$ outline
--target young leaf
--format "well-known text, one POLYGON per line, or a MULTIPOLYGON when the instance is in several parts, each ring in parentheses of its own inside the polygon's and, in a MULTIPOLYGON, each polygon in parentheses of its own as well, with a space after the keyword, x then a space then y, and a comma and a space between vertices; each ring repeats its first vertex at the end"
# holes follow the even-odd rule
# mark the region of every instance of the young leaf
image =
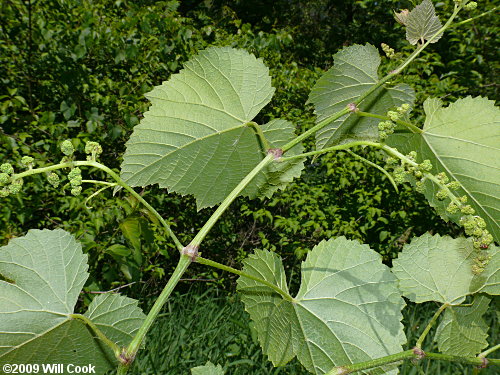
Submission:
MULTIPOLYGON (((185 64, 185 68, 160 86, 155 87, 147 96, 152 105, 129 139, 122 166, 122 178, 133 186, 144 186, 156 183, 180 194, 192 194, 196 197, 198 209, 215 205, 223 200, 233 189, 265 156, 265 151, 255 131, 248 124, 270 100, 274 92, 267 67, 259 60, 245 51, 224 47, 204 50, 185 64)), ((278 139, 289 140, 294 137, 293 130, 288 127, 278 135, 278 139)), ((260 185, 253 192, 260 190, 267 181, 260 179, 260 185)), ((278 125, 274 131, 284 128, 278 125)), ((271 142, 272 147, 277 147, 271 142)))
MULTIPOLYGON (((88 276, 87 256, 82 253, 81 246, 70 234, 62 230, 30 230, 26 236, 12 240, 8 245, 0 248, 0 363, 57 363, 83 365, 94 364, 97 373, 103 373, 118 364, 112 351, 98 339, 82 321, 75 318, 73 311, 80 292, 88 276)), ((87 315, 99 327, 110 334, 109 338, 123 344, 127 344, 132 335, 142 322, 144 315, 130 300, 123 297, 109 295, 99 297, 93 302, 87 315), (114 331, 115 327, 123 331, 119 335, 114 331), (96 313, 107 310, 106 316, 96 313)))
POLYGON ((462 304, 466 296, 480 291, 497 293, 500 287, 498 278, 499 272, 495 267, 498 263, 498 255, 495 247, 486 253, 491 254, 492 258, 482 274, 475 276, 472 271, 473 260, 478 254, 474 248, 470 239, 462 238, 453 239, 447 236, 443 237, 436 235, 425 234, 412 240, 410 244, 405 245, 403 250, 393 262, 393 272, 399 280, 400 289, 407 298, 416 303, 431 301, 456 305, 462 304))
MULTIPOLYGON (((429 40, 442 26, 442 25, 439 19, 436 15, 434 6, 431 0, 425 0, 420 4, 418 5, 410 12, 406 18, 406 39, 413 45, 420 41, 423 44, 425 40, 429 40)), ((435 43, 444 35, 441 33, 433 39, 431 43, 435 43)))
POLYGON ((437 329, 435 338, 438 344, 438 347, 441 353, 457 356, 467 356, 471 357, 475 356, 488 346, 487 337, 488 326, 484 321, 483 316, 488 308, 490 298, 479 295, 474 300, 472 306, 457 306, 450 307, 445 310, 444 316, 437 329))
MULTIPOLYGON (((365 45, 354 45, 343 49, 334 55, 334 66, 323 75, 314 86, 309 96, 308 102, 313 103, 318 123, 341 110, 354 101, 376 84, 379 79, 378 70, 381 60, 377 49, 369 43, 365 45)), ((316 146, 317 150, 339 143, 348 142, 354 140, 377 140, 379 135, 377 125, 380 120, 369 117, 363 117, 352 114, 348 114, 331 123, 316 134, 316 146)), ((383 115, 390 109, 405 103, 413 104, 414 100, 414 90, 405 84, 399 84, 391 88, 381 87, 366 98, 358 107, 363 111, 383 115)))
MULTIPOLYGON (((423 104, 426 116, 422 134, 396 134, 388 138, 387 143, 398 148, 402 152, 407 153, 414 150, 418 153, 419 161, 430 159, 434 167, 431 173, 445 172, 450 178, 459 182, 461 187, 456 194, 467 196, 468 202, 487 223, 487 228, 493 236, 496 242, 500 242, 500 197, 498 193, 500 189, 500 169, 498 161, 500 160, 500 132, 498 131, 500 122, 500 112, 493 101, 479 97, 475 98, 467 97, 443 108, 440 99, 429 99, 423 104)), ((431 205, 437 209, 441 216, 449 218, 457 223, 461 215, 449 215, 445 210, 450 200, 440 201, 436 199, 437 186, 430 181, 426 181, 424 187, 424 193, 431 205)))
MULTIPOLYGON (((270 287, 242 276, 238 279, 238 289, 241 293, 243 302, 253 321, 263 350, 275 365, 284 365, 296 355, 301 363, 314 374, 324 374, 335 366, 354 363, 380 357, 401 351, 401 345, 406 341, 401 324, 401 310, 404 304, 397 287, 396 279, 381 261, 381 257, 367 246, 342 238, 322 242, 311 251, 302 266, 302 282, 297 296, 292 299, 287 289, 284 269, 280 258, 272 252, 259 250, 244 261, 244 271, 254 276, 265 280, 281 290, 281 295, 270 287)), ((398 371, 393 365, 381 369, 371 370, 373 374, 394 374, 398 371)))
POLYGON ((215 366, 212 362, 208 362, 203 366, 198 366, 194 368, 191 369, 191 374, 194 375, 224 375, 224 371, 220 365, 215 366))

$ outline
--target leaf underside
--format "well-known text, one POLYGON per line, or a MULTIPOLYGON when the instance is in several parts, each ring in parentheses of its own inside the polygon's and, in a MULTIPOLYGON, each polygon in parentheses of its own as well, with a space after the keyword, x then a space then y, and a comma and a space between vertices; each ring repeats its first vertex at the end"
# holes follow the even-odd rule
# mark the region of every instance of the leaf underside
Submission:
MULTIPOLYGON (((406 38, 413 46, 419 42, 423 42, 430 39, 442 26, 440 21, 435 12, 434 6, 431 0, 424 0, 421 4, 417 5, 408 15, 405 22, 406 30, 406 38)), ((431 43, 435 43, 442 37, 443 33, 441 33, 433 39, 431 43)))
MULTIPOLYGON (((111 350, 95 337, 85 324, 71 316, 81 290, 88 277, 87 256, 82 253, 81 246, 68 232, 58 230, 30 230, 26 236, 12 240, 8 245, 0 248, 0 363, 53 363, 89 365, 89 357, 97 372, 102 373, 116 366, 117 362, 111 350)), ((137 302, 117 295, 102 295, 93 300, 86 315, 112 340, 127 344, 144 319, 144 315, 137 306, 137 302)))
MULTIPOLYGON (((451 179, 459 182, 461 187, 455 194, 467 196, 468 202, 487 223, 487 228, 493 236, 496 242, 500 243, 500 167, 500 112, 493 102, 485 98, 466 97, 458 100, 447 107, 442 107, 442 102, 438 99, 428 99, 424 104, 426 118, 422 134, 412 134, 404 133, 396 134, 388 138, 387 143, 405 153, 415 150, 418 154, 419 161, 429 159, 434 167, 431 173, 445 172, 451 179)), ((458 224, 461 214, 451 215, 445 211, 450 200, 440 201, 435 198, 438 187, 430 181, 426 181, 424 185, 424 194, 430 203, 443 218, 450 219, 458 224)))
POLYGON ((446 309, 443 318, 436 331, 436 340, 441 353, 457 356, 474 357, 489 345, 487 341, 488 336, 487 332, 489 328, 482 316, 486 313, 491 299, 482 295, 478 295, 474 300, 472 306, 464 306, 450 307, 446 309))
MULTIPOLYGON (((302 280, 300 290, 292 303, 268 287, 242 276, 238 281, 238 288, 246 308, 254 322, 263 351, 276 366, 284 365, 295 356, 313 374, 324 374, 336 366, 364 361, 402 351, 401 345, 406 341, 401 324, 401 310, 404 304, 397 288, 396 279, 382 263, 379 255, 367 246, 341 237, 335 240, 323 241, 311 251, 302 266, 302 280)), ((278 256, 265 250, 258 250, 244 262, 244 271, 273 284, 288 294, 283 264, 278 256)), ((397 370, 394 365, 370 370, 369 374, 396 374, 397 370)))
MULTIPOLYGON (((365 45, 354 45, 343 49, 334 55, 334 66, 323 75, 315 85, 309 96, 308 102, 313 103, 317 117, 317 123, 342 110, 349 104, 353 102, 378 82, 378 70, 381 60, 377 49, 369 43, 365 45)), ((316 148, 319 150, 335 144, 344 143, 357 140, 378 140, 378 126, 379 119, 368 117, 362 117, 355 114, 348 114, 334 121, 316 133, 316 148)), ((413 104, 414 100, 414 90, 406 84, 399 84, 391 88, 381 87, 366 98, 358 107, 362 111, 370 112, 376 114, 385 115, 387 111, 404 103, 413 104)))
POLYGON ((498 250, 493 244, 485 254, 491 255, 492 259, 481 275, 474 275, 472 271, 474 260, 478 253, 474 248, 470 239, 462 238, 453 239, 446 236, 425 234, 412 240, 410 244, 405 245, 403 250, 393 262, 393 272, 399 280, 399 287, 404 296, 417 303, 432 301, 454 305, 462 304, 467 295, 482 292, 493 294, 498 294, 500 286, 498 269, 494 268, 498 265, 498 250))
MULTIPOLYGON (((143 186, 154 184, 182 194, 194 194, 199 209, 220 203, 236 186, 267 154, 253 128, 246 126, 271 99, 274 92, 267 66, 246 51, 227 47, 219 48, 214 47, 203 51, 186 63, 184 69, 146 95, 152 105, 129 139, 121 168, 121 177, 132 186, 143 186)), ((270 166, 259 178, 252 181, 243 194, 252 197, 265 196, 282 187, 294 177, 299 176, 302 168, 302 161, 285 162, 279 167, 270 166)), ((277 120, 261 126, 272 147, 280 147, 295 137, 293 124, 282 120, 277 120)), ((297 146, 290 154, 301 153, 301 146, 297 146)))

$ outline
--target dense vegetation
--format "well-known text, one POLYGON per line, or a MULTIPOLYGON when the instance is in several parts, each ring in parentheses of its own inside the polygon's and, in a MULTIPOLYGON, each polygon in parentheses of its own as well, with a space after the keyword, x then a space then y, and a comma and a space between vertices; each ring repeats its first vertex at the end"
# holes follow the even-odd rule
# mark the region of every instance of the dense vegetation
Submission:
MULTIPOLYGON (((0 4, 0 160, 13 156, 31 155, 40 163, 57 162, 60 157, 55 139, 71 138, 82 151, 86 140, 97 140, 105 147, 104 164, 119 168, 124 143, 148 106, 143 94, 178 70, 196 52, 210 45, 227 45, 244 48, 262 58, 270 68, 277 94, 261 115, 264 121, 280 116, 294 122, 299 129, 308 129, 314 122, 311 108, 304 105, 308 93, 318 77, 332 64, 332 55, 344 45, 369 42, 379 47, 383 41, 403 54, 410 53, 401 41, 401 30, 394 22, 390 10, 408 7, 411 2, 390 0, 336 1, 250 1, 155 1, 65 0, 34 1, 10 0, 0 4)), ((459 233, 459 228, 440 219, 421 196, 408 187, 397 195, 385 176, 349 154, 340 152, 308 166, 301 178, 263 204, 240 198, 203 243, 215 260, 236 265, 254 248, 266 248, 278 252, 285 260, 289 272, 293 273, 308 249, 322 239, 342 235, 371 244, 389 263, 410 236, 426 232, 459 233)), ((132 198, 123 201, 106 192, 88 202, 64 192, 51 191, 38 175, 25 185, 23 199, 11 195, 0 208, 0 246, 22 234, 26 228, 63 228, 77 235, 90 257, 92 279, 85 288, 88 293, 131 283, 128 295, 157 295, 173 265, 165 261, 170 243, 163 235, 156 221, 132 198)), ((425 52, 403 78, 417 90, 419 104, 428 96, 443 97, 446 102, 468 95, 498 97, 496 49, 495 40, 498 31, 488 15, 460 28, 425 52)), ((186 243, 214 210, 205 209, 197 213, 194 200, 150 188, 144 197, 156 207, 186 243)), ((226 285, 230 291, 234 284, 223 274, 195 272, 201 268, 193 267, 191 277, 226 285)), ((360 155, 376 161, 377 155, 360 150, 360 155)), ((438 3, 438 11, 447 11, 451 2, 438 3)), ((384 59, 382 70, 391 70, 393 62, 384 59)), ((494 1, 481 2, 482 9, 491 9, 494 1)), ((97 189, 87 185, 84 195, 89 196, 97 189)))

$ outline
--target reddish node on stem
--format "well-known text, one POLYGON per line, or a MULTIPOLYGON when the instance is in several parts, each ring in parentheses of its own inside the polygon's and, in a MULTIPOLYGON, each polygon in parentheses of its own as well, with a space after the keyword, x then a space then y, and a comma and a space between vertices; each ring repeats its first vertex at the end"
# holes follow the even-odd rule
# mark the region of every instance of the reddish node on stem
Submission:
POLYGON ((482 364, 477 367, 480 369, 485 368, 487 367, 489 362, 488 362, 487 358, 482 357, 481 360, 482 360, 482 364))
POLYGON ((186 255, 190 257, 192 262, 196 261, 196 259, 198 256, 199 255, 198 250, 199 246, 198 245, 194 245, 190 244, 183 248, 182 253, 182 254, 186 255))
POLYGON ((267 153, 273 155, 274 159, 274 160, 278 160, 283 154, 283 150, 280 148, 271 148, 267 150, 267 153))
POLYGON ((355 103, 350 103, 347 105, 348 109, 352 112, 356 112, 360 110, 359 109, 356 105, 355 103))
POLYGON ((136 356, 132 356, 126 353, 126 349, 124 348, 117 359, 124 365, 128 366, 134 361, 135 357, 136 356))
POLYGON ((416 359, 420 360, 424 358, 425 357, 425 353, 421 348, 415 347, 412 349, 414 354, 416 357, 416 359))

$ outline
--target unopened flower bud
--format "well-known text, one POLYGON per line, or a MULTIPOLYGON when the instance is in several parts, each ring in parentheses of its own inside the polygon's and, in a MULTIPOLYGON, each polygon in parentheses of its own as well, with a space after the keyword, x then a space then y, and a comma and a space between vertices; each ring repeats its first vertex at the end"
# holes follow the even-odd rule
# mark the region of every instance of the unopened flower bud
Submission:
POLYGON ((443 200, 447 198, 448 194, 446 190, 443 189, 439 190, 436 194, 436 198, 439 200, 443 200))
POLYGON ((71 141, 72 140, 66 140, 61 143, 60 148, 63 154, 67 156, 71 156, 74 152, 74 147, 71 141))
POLYGON ((460 208, 460 209, 463 214, 469 215, 473 215, 475 214, 475 210, 469 205, 465 205, 460 208))
POLYGON ((34 158, 29 156, 23 156, 21 159, 21 164, 26 167, 31 167, 34 160, 34 158))
POLYGON ((476 3, 478 2, 472 1, 468 3, 464 6, 464 10, 465 9, 470 11, 476 9, 478 4, 476 3))
POLYGON ((95 160, 97 156, 101 154, 103 150, 102 149, 101 145, 99 143, 91 141, 87 141, 89 142, 86 142, 85 151, 85 153, 90 154, 91 154, 91 160, 95 160))
POLYGON ((82 188, 81 186, 76 186, 71 189, 71 193, 72 195, 77 196, 81 194, 82 188))
POLYGON ((59 186, 60 180, 59 176, 55 173, 50 173, 47 177, 48 181, 52 186, 56 188, 59 186))
POLYGON ((17 180, 13 180, 11 184, 8 187, 9 192, 12 194, 16 194, 20 192, 22 188, 23 184, 23 180, 21 179, 15 179, 17 180))
POLYGON ((9 163, 2 163, 4 164, 0 165, 0 171, 6 173, 10 175, 14 173, 14 170, 11 164, 9 163))
POLYGON ((419 163, 419 169, 423 171, 424 172, 428 172, 432 170, 432 164, 430 160, 429 159, 425 159, 420 165, 419 163))
POLYGON ((8 185, 6 184, 10 183, 10 179, 9 174, 3 172, 1 173, 0 174, 0 186, 3 185, 8 185))

